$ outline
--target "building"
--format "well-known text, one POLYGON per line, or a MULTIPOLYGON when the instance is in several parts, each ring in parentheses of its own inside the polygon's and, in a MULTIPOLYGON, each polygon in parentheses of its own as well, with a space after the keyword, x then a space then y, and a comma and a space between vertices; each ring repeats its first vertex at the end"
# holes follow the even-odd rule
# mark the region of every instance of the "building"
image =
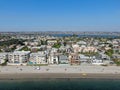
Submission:
POLYGON ((9 63, 13 63, 17 64, 28 63, 26 62, 30 59, 29 58, 30 51, 13 51, 15 52, 8 53, 8 61, 9 63))
POLYGON ((47 39, 47 44, 49 45, 53 45, 58 42, 57 41, 56 39, 49 39, 48 41, 47 39))
POLYGON ((80 60, 81 63, 86 62, 88 63, 91 59, 91 57, 83 55, 84 54, 79 54, 80 60))
POLYGON ((83 52, 97 52, 97 48, 95 47, 89 46, 85 48, 84 47, 83 52))
POLYGON ((98 59, 94 59, 93 61, 92 59, 92 64, 96 65, 100 65, 104 64, 103 61, 103 60, 98 59))
POLYGON ((36 52, 38 53, 31 53, 30 56, 29 60, 29 64, 48 64, 47 59, 47 58, 46 54, 41 52, 36 52))
POLYGON ((59 58, 57 54, 55 53, 51 53, 48 58, 48 63, 51 64, 59 64, 59 58))
POLYGON ((76 53, 71 53, 69 56, 69 63, 72 65, 80 65, 80 59, 78 54, 76 53))
POLYGON ((7 61, 7 53, 0 53, 0 64, 1 64, 5 62, 6 59, 7 61))
POLYGON ((110 57, 107 55, 103 53, 99 53, 99 58, 101 58, 103 60, 110 60, 110 57))
POLYGON ((62 64, 68 64, 69 62, 68 63, 68 59, 67 55, 59 55, 59 63, 62 64))

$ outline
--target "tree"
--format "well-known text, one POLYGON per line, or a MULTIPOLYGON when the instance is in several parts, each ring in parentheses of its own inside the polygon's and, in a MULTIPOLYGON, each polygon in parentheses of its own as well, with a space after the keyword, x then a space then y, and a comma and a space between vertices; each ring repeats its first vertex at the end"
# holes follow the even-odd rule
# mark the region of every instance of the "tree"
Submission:
POLYGON ((23 51, 31 51, 31 49, 30 49, 26 46, 24 47, 19 51, 25 50, 23 51))
POLYGON ((61 44, 59 43, 57 43, 52 46, 55 48, 60 48, 61 44))
POLYGON ((4 63, 0 64, 3 66, 6 66, 8 61, 8 59, 5 59, 4 63))
POLYGON ((47 45, 47 40, 45 41, 41 40, 41 45, 47 45))
POLYGON ((111 57, 112 57, 113 51, 114 50, 110 49, 106 51, 105 54, 106 54, 111 57))

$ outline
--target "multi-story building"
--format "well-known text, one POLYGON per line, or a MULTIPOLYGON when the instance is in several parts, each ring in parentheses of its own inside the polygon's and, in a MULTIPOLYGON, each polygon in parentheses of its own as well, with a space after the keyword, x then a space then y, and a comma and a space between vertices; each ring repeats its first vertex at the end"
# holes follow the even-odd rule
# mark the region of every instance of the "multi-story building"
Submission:
POLYGON ((30 56, 29 63, 32 64, 48 64, 47 59, 47 57, 45 53, 38 52, 36 53, 31 53, 30 56))
POLYGON ((51 53, 48 58, 48 63, 51 64, 59 64, 59 58, 57 54, 55 53, 51 53))
POLYGON ((29 58, 30 51, 15 51, 11 53, 8 53, 8 62, 11 63, 17 63, 15 64, 19 63, 17 64, 28 63, 26 62, 30 59, 29 58))
POLYGON ((69 56, 69 63, 72 65, 79 65, 80 63, 80 58, 78 54, 76 53, 71 53, 69 56))
POLYGON ((1 64, 5 62, 6 59, 7 61, 7 53, 0 53, 0 64, 1 64))

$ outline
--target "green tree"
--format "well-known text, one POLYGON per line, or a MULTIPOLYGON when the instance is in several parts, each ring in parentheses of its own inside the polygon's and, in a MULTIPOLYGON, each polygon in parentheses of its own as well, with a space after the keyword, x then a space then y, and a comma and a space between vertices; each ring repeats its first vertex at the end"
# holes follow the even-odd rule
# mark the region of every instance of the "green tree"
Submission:
POLYGON ((111 57, 112 57, 113 51, 114 50, 110 49, 106 51, 105 54, 106 54, 111 57))
POLYGON ((8 59, 5 59, 4 63, 1 64, 1 66, 6 66, 8 61, 8 59))
POLYGON ((30 49, 26 46, 21 49, 20 50, 20 51, 24 50, 25 51, 31 51, 31 49, 30 49))
POLYGON ((55 48, 60 48, 61 44, 59 43, 57 43, 52 46, 55 48))

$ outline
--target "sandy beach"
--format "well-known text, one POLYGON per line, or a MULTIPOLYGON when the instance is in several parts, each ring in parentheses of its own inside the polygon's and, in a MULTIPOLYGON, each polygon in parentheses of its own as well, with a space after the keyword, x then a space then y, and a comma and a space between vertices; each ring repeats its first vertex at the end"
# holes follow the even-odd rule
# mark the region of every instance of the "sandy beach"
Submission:
POLYGON ((12 80, 17 79, 34 79, 51 78, 99 78, 116 79, 120 79, 120 67, 114 66, 63 66, 57 65, 59 66, 55 65, 50 65, 52 66, 40 66, 42 67, 34 66, 0 66, 0 78, 1 80, 8 79, 12 80))

